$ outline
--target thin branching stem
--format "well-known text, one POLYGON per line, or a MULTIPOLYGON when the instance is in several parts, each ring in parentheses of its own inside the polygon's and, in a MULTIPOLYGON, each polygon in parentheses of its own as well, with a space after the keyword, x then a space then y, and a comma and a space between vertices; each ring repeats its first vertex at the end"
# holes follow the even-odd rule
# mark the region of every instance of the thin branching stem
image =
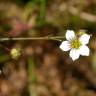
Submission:
POLYGON ((24 40, 22 41, 31 40, 49 40, 62 41, 61 39, 63 39, 66 37, 62 36, 58 36, 52 37, 46 36, 44 37, 23 37, 11 38, 5 38, 7 37, 3 38, 0 38, 0 41, 10 41, 8 40, 17 41, 21 41, 24 40))

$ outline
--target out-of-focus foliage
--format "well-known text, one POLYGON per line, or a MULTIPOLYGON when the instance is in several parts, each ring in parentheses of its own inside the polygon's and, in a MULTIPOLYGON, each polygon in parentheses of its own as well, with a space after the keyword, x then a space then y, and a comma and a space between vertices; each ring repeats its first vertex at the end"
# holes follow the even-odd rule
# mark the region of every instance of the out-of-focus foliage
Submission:
MULTIPOLYGON (((59 48, 59 46, 61 42, 57 41, 45 40, 21 41, 13 41, 10 39, 9 41, 1 42, 0 43, 0 70, 1 68, 0 75, 0 96, 96 96, 96 41, 96 32, 95 34, 96 28, 96 0, 0 0, 0 38, 3 37, 7 37, 11 38, 18 37, 29 37, 52 36, 64 36, 66 30, 68 29, 72 29, 78 32, 83 29, 85 30, 92 35, 92 37, 88 46, 90 47, 90 56, 88 57, 81 57, 77 61, 73 62, 66 52, 62 52, 59 48), (16 54, 15 55, 16 56, 19 54, 19 58, 16 59, 12 58, 12 54, 14 55, 14 52, 12 53, 11 52, 13 48, 20 48, 20 53, 16 54)), ((15 52, 17 52, 16 49, 15 52)))

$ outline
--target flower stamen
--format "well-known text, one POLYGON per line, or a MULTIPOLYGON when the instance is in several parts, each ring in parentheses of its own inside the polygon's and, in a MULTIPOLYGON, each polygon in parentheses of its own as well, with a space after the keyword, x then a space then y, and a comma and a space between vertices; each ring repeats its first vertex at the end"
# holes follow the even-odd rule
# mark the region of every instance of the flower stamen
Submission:
POLYGON ((76 38, 72 40, 71 43, 71 48, 75 49, 79 49, 81 45, 81 42, 76 38))

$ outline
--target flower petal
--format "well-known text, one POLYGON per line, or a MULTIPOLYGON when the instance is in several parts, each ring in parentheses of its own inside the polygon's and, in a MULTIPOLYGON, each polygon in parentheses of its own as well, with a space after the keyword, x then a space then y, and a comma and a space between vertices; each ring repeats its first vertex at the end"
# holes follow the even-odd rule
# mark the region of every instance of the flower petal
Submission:
POLYGON ((81 43, 85 45, 86 44, 88 44, 90 37, 91 36, 87 34, 83 34, 79 39, 81 43))
POLYGON ((89 56, 89 52, 90 52, 89 48, 85 45, 81 46, 80 50, 80 54, 84 56, 89 56))
POLYGON ((76 37, 74 31, 72 30, 67 30, 66 35, 66 39, 69 41, 75 37, 76 37))
POLYGON ((74 60, 73 61, 79 58, 80 55, 79 50, 73 49, 70 51, 70 55, 69 53, 70 57, 74 60))
POLYGON ((60 46, 60 47, 63 51, 67 51, 71 49, 70 46, 70 42, 68 41, 63 41, 60 46))

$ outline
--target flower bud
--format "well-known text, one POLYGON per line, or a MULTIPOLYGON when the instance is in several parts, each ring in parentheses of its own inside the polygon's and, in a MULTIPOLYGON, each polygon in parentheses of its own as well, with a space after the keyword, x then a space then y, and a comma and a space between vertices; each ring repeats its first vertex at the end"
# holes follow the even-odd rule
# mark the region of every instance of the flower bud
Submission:
POLYGON ((20 51, 22 50, 19 48, 12 48, 10 52, 11 57, 14 59, 18 59, 20 57, 21 53, 20 51))

